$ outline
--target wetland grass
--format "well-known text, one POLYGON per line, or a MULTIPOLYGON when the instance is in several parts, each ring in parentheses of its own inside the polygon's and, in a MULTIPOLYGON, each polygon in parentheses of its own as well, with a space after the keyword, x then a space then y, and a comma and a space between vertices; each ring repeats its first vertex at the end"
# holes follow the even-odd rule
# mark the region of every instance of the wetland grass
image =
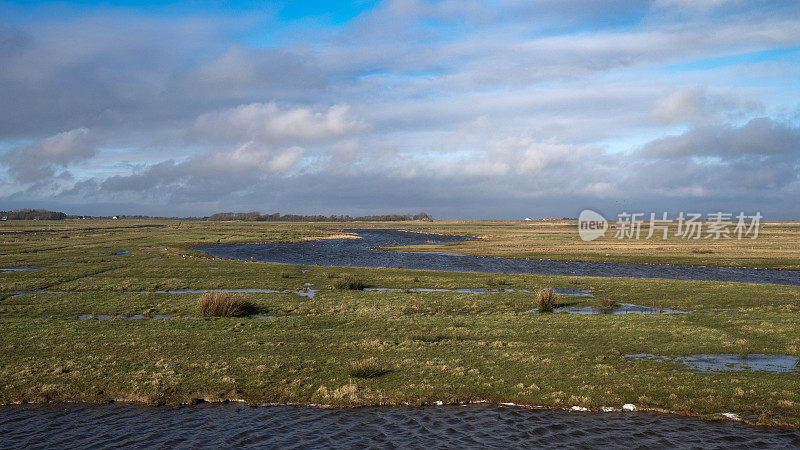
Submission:
POLYGON ((617 302, 610 298, 606 297, 599 297, 595 302, 597 308, 605 310, 606 309, 613 309, 618 307, 619 305, 617 302))
POLYGON ((548 287, 536 293, 536 302, 539 312, 553 312, 556 306, 555 300, 556 296, 555 292, 553 288, 548 287))
POLYGON ((198 301, 198 310, 201 315, 208 317, 240 317, 254 314, 257 310, 256 306, 248 299, 246 295, 239 293, 213 292, 204 292, 198 301))
POLYGON ((363 289, 368 286, 360 279, 350 274, 344 274, 342 278, 334 282, 334 286, 339 289, 346 290, 365 290, 363 289))
POLYGON ((378 364, 377 359, 373 357, 363 360, 354 362, 350 364, 348 373, 350 377, 364 379, 376 378, 392 372, 392 370, 378 364))
MULTIPOLYGON (((56 233, 4 235, 0 267, 46 267, 42 270, 0 273, 0 346, 2 353, 0 403, 105 402, 120 400, 176 405, 198 398, 241 400, 250 403, 315 403, 341 406, 394 405, 485 400, 561 408, 635 405, 640 409, 654 409, 718 419, 721 412, 734 412, 749 422, 775 426, 800 427, 800 395, 797 374, 750 371, 698 374, 655 361, 630 360, 622 355, 774 354, 800 357, 800 286, 662 279, 471 273, 350 267, 320 267, 291 265, 216 259, 190 249, 198 243, 292 242, 336 236, 338 224, 219 222, 189 221, 141 221, 124 219, 119 221, 79 220, 52 222, 1 223, 4 232, 46 230, 52 225, 73 229, 65 240, 56 233), (539 297, 535 292, 547 286, 588 290, 597 295, 635 304, 677 308, 694 314, 630 314, 624 315, 524 314, 539 297), (248 288, 280 291, 249 296, 259 309, 275 315, 258 320, 227 317, 207 319, 197 313, 199 294, 167 291, 248 288), (371 291, 322 289, 312 301, 290 293, 306 282, 331 288, 346 273, 371 286, 393 289, 487 289, 486 280, 493 277, 497 286, 488 293, 371 291), (67 320, 85 314, 131 317, 143 313, 175 316, 171 320, 67 320), (108 255, 105 247, 131 249, 126 257, 108 255), (158 358, 142 358, 156 351, 158 358), (501 276, 509 285, 498 286, 501 276)), ((575 237, 575 228, 549 226, 555 235, 533 228, 481 222, 407 224, 415 230, 487 237, 442 249, 546 258, 572 258, 579 250, 583 258, 705 263, 724 260, 731 265, 797 266, 798 253, 799 224, 772 225, 738 258, 732 243, 714 243, 714 254, 694 254, 683 241, 659 251, 607 240, 595 244, 558 246, 575 237)), ((597 298, 550 295, 556 306, 595 306, 597 298)), ((397 228, 397 224, 352 224, 352 228, 397 228)))

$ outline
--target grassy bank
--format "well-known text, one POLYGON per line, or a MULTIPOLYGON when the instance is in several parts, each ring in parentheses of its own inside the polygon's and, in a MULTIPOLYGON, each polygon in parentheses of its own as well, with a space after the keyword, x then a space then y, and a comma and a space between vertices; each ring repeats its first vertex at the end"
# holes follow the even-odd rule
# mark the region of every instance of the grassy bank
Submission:
MULTIPOLYGON (((0 274, 0 403, 127 400, 166 404, 233 399, 256 403, 309 403, 343 405, 449 402, 485 400, 556 407, 620 407, 624 404, 718 418, 720 413, 733 412, 754 423, 800 427, 800 373, 732 372, 699 374, 669 363, 629 360, 625 354, 686 355, 716 353, 755 353, 800 355, 800 287, 672 280, 474 274, 393 269, 336 268, 219 260, 188 250, 192 245, 225 242, 290 241, 341 235, 326 224, 154 222, 158 228, 122 228, 119 221, 81 226, 82 231, 1 236, 0 267, 44 267, 36 270, 0 274), (487 294, 400 291, 378 292, 346 288, 353 279, 370 288, 476 288, 541 290, 546 287, 590 289, 600 296, 635 304, 694 311, 690 314, 595 316, 529 313, 537 301, 534 294, 507 291, 487 294), (180 289, 270 289, 286 292, 247 294, 262 318, 202 317, 196 308, 200 294, 152 293, 180 289), (166 316, 170 318, 77 320, 83 314, 166 316), (309 288, 317 291, 313 299, 294 292, 309 288), (13 291, 45 290, 15 297, 13 291)), ((558 304, 591 305, 592 299, 557 294, 558 304)), ((468 232, 471 224, 442 224, 440 232, 468 232)), ((13 224, 44 229, 46 223, 13 224)), ((431 225, 401 224, 401 228, 431 225)))

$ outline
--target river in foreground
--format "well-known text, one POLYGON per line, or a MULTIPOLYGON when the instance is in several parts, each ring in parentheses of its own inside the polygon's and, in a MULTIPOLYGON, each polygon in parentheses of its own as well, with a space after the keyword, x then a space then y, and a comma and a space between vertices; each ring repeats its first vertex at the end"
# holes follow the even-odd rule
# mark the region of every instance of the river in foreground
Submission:
POLYGON ((800 430, 762 428, 725 421, 704 421, 693 418, 651 413, 581 413, 488 405, 409 407, 323 408, 284 406, 254 408, 233 404, 174 407, 144 407, 125 404, 97 405, 72 404, 52 406, 0 406, 0 446, 5 449, 21 448, 114 447, 206 448, 255 447, 305 448, 348 447, 510 447, 680 447, 725 448, 747 446, 777 448, 800 447, 800 430))
POLYGON ((460 254, 428 252, 402 252, 375 250, 374 247, 387 247, 460 242, 469 238, 465 236, 450 236, 411 232, 389 229, 354 229, 345 231, 357 233, 362 239, 338 239, 293 243, 253 243, 201 246, 193 248, 216 257, 279 263, 332 266, 379 267, 493 273, 521 274, 526 273, 550 275, 645 278, 664 278, 696 280, 781 284, 788 285, 800 285, 800 271, 745 268, 642 264, 623 263, 517 259, 496 257, 479 257, 460 254))

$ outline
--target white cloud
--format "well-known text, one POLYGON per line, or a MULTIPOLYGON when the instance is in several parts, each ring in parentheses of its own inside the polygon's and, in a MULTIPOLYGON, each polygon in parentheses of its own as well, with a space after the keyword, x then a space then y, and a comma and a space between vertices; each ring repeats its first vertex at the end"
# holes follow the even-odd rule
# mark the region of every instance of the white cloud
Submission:
POLYGON ((763 113, 763 106, 760 101, 749 98, 749 94, 740 92, 737 98, 736 91, 719 89, 712 91, 705 87, 674 89, 658 100, 653 110, 654 117, 667 124, 706 123, 717 123, 729 120, 735 120, 755 114, 763 113))
POLYGON ((97 148, 97 141, 87 128, 81 127, 43 139, 37 140, 27 145, 15 147, 8 151, 0 157, 0 161, 6 165, 10 176, 24 183, 38 181, 44 178, 53 176, 56 168, 64 168, 73 163, 87 160, 95 155, 97 148))
POLYGON ((253 140, 264 142, 311 142, 348 135, 363 130, 364 124, 351 116, 349 107, 345 105, 335 105, 321 111, 306 107, 280 109, 276 103, 251 103, 203 115, 198 118, 193 128, 195 134, 216 141, 230 141, 239 142, 253 140))
POLYGON ((655 0, 653 3, 653 8, 674 9, 685 11, 706 11, 725 6, 735 5, 742 3, 742 0, 655 0))

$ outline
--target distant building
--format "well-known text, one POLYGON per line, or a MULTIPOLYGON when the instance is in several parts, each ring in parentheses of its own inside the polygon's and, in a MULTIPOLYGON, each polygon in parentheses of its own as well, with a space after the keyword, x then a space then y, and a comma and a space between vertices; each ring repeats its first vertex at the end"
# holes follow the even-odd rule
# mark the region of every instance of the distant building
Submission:
POLYGON ((544 217, 540 220, 547 221, 553 221, 558 220, 557 218, 553 217, 544 217))
POLYGON ((532 221, 532 219, 527 217, 523 220, 526 221, 532 221))

